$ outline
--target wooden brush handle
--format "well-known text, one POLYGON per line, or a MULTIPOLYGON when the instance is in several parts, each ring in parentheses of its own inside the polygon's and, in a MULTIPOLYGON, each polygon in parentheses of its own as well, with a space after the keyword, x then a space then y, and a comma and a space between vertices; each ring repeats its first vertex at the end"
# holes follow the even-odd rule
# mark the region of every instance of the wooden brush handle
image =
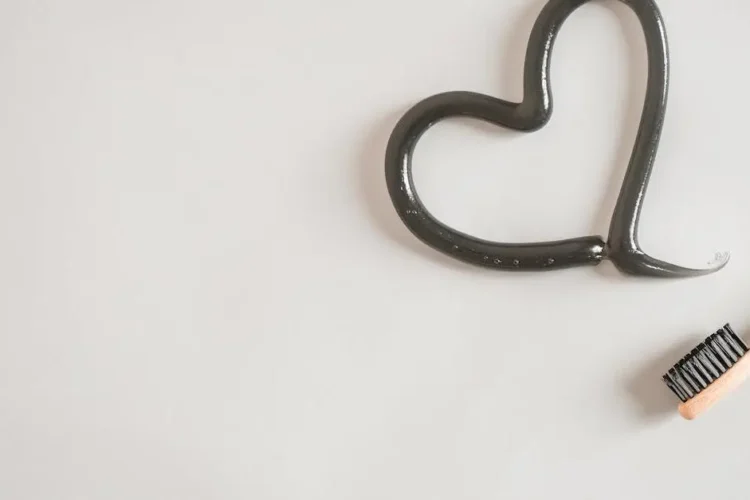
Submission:
POLYGON ((738 362, 700 393, 686 402, 680 404, 678 408, 680 414, 687 420, 692 420, 711 407, 725 395, 736 388, 743 383, 750 373, 750 354, 746 354, 738 362))

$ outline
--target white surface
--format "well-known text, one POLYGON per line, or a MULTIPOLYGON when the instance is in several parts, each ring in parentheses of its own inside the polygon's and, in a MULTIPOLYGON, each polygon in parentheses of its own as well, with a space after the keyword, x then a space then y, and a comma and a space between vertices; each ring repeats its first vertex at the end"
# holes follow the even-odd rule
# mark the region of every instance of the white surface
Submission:
MULTIPOLYGON (((643 216, 642 244, 653 255, 682 264, 701 264, 722 249, 733 252, 729 266, 718 275, 687 281, 645 281, 621 276, 609 265, 543 274, 507 274, 474 269, 437 255, 410 236, 390 205, 383 179, 384 144, 397 118, 418 99, 442 90, 467 89, 518 100, 526 38, 543 1, 406 2, 184 0, 63 2, 7 0, 0 4, 0 276, 0 499, 286 499, 292 500, 409 499, 746 499, 748 386, 693 423, 680 420, 660 374, 708 333, 728 321, 747 336, 750 282, 749 173, 747 166, 746 35, 750 4, 738 1, 692 2, 661 0, 672 52, 672 78, 667 121, 643 216)), ((619 2, 596 2, 577 11, 563 27, 552 58, 555 111, 549 126, 533 135, 519 135, 460 120, 432 128, 417 150, 416 179, 425 202, 437 216, 467 232, 510 242, 605 233, 635 132, 644 91, 645 52, 637 19, 619 2)))

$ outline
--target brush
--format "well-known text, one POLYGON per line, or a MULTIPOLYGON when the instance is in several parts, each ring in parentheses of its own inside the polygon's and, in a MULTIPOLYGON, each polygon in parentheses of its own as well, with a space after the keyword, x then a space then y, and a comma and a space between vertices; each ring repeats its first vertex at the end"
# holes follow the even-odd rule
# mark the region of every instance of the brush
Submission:
POLYGON ((693 420, 718 402, 721 398, 741 385, 750 373, 750 356, 746 355, 749 349, 745 343, 727 323, 725 326, 709 336, 705 340, 678 362, 663 376, 663 380, 669 388, 681 401, 678 407, 679 415, 688 420, 693 420))

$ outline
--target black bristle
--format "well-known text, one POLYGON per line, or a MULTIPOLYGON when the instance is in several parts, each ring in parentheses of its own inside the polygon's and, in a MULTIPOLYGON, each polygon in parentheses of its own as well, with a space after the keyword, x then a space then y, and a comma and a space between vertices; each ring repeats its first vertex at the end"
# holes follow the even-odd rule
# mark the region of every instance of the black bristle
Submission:
POLYGON ((694 396, 695 392, 693 390, 677 370, 676 368, 672 368, 668 373, 670 378, 673 382, 675 386, 679 388, 680 392, 677 396, 685 399, 686 400, 694 396), (682 393, 685 396, 681 396, 682 393))
POLYGON ((721 335, 724 341, 729 345, 735 355, 736 354, 739 358, 746 352, 746 348, 742 345, 743 343, 734 333, 731 329, 729 331, 725 330, 721 330, 721 335))
POLYGON ((697 354, 697 358, 699 359, 701 363, 709 373, 709 376, 712 381, 719 377, 721 373, 721 371, 714 362, 709 356, 708 350, 704 342, 701 346, 701 351, 697 354))
POLYGON ((685 402, 689 397, 677 383, 673 380, 669 374, 665 374, 663 378, 664 381, 671 390, 679 397, 681 401, 685 402))
POLYGON ((731 364, 736 363, 737 359, 737 355, 731 347, 727 342, 723 335, 719 331, 716 335, 714 342, 720 349, 723 354, 724 354, 725 358, 729 360, 731 364))
POLYGON ((717 360, 719 360, 724 370, 726 370, 732 366, 732 362, 728 360, 728 359, 719 345, 716 339, 717 335, 711 335, 705 343, 709 348, 711 353, 713 353, 717 360))
POLYGON ((697 350, 690 354, 693 356, 690 361, 693 368, 698 374, 705 387, 713 381, 713 378, 708 371, 708 367, 703 365, 703 361, 699 359, 700 351, 699 353, 697 350))
POLYGON ((726 370, 726 366, 719 356, 717 355, 709 341, 702 343, 703 348, 702 353, 709 361, 715 369, 716 378, 726 370))
POLYGON ((704 379, 700 373, 696 365, 696 361, 693 354, 691 353, 689 358, 685 360, 684 367, 698 384, 698 391, 702 390, 706 388, 710 382, 710 381, 704 379))
POLYGON ((746 344, 733 330, 729 324, 726 324, 723 328, 731 337, 741 348, 743 352, 747 352, 750 348, 746 344))
POLYGON ((692 351, 677 362, 662 378, 667 387, 683 402, 693 398, 722 375, 735 364, 750 350, 747 345, 732 329, 727 323, 723 328, 710 335, 692 351))

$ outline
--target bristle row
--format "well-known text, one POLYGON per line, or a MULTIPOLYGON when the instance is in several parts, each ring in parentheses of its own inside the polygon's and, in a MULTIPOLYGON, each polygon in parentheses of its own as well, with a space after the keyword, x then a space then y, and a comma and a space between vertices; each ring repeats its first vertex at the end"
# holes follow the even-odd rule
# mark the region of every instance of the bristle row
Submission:
POLYGON ((663 376, 664 382, 677 396, 684 403, 702 391, 739 361, 748 351, 748 347, 745 343, 732 329, 728 323, 721 329, 711 335, 677 363, 663 376))

